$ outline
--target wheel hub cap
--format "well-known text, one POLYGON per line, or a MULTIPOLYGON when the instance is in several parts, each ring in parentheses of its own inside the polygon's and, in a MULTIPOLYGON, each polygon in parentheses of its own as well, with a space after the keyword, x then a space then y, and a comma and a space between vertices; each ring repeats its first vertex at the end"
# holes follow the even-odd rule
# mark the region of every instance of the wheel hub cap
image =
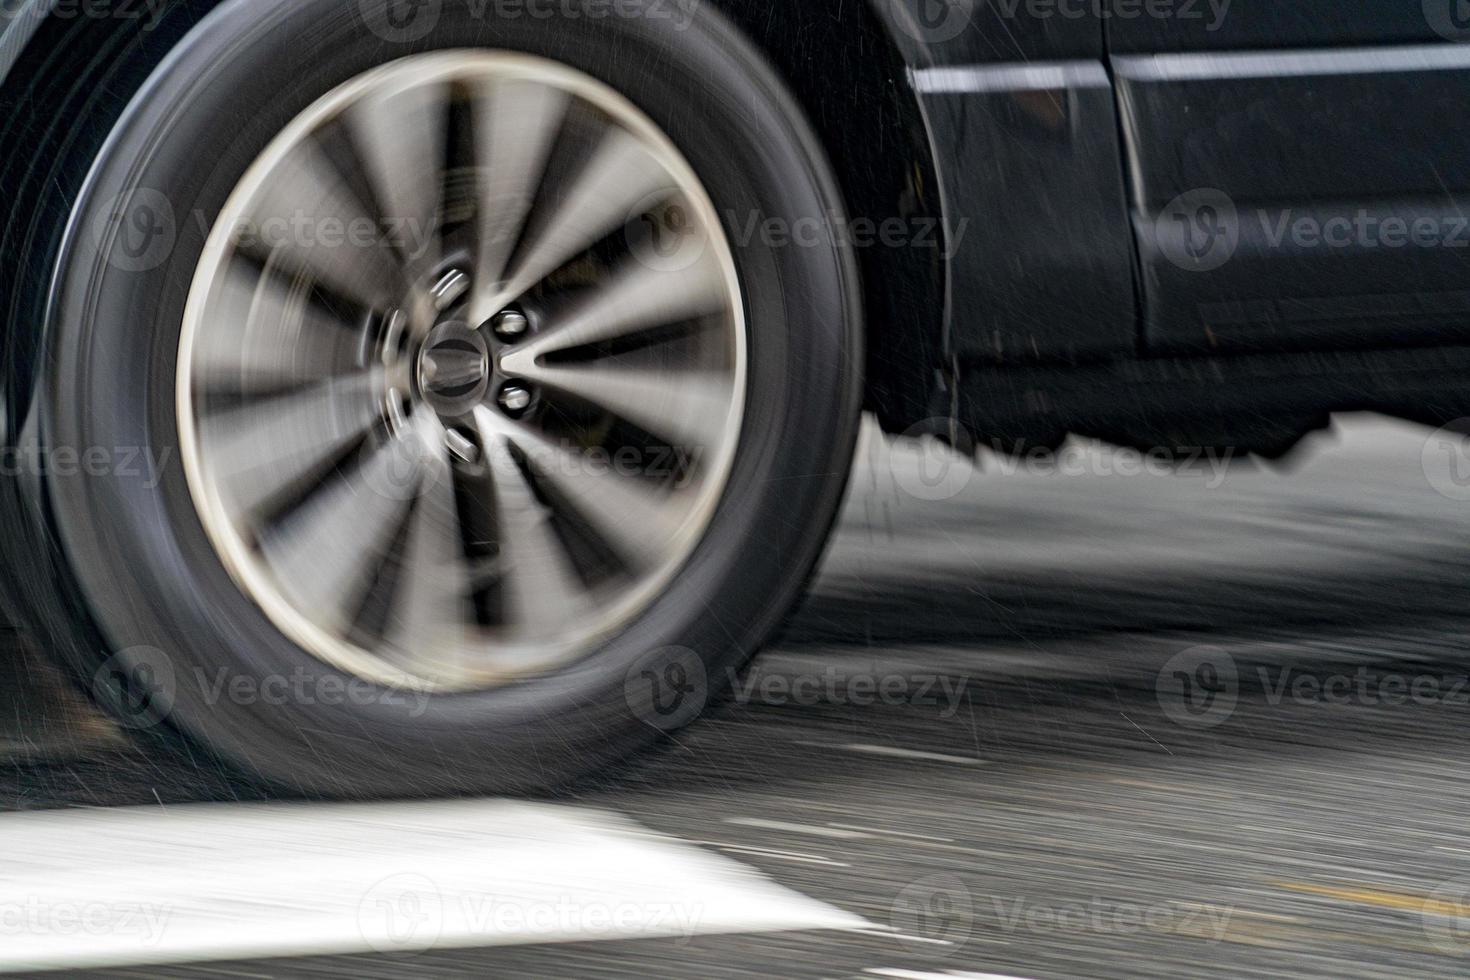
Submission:
POLYGON ((428 404, 441 416, 460 416, 468 413, 485 398, 491 378, 491 353, 484 337, 464 323, 451 321, 437 326, 430 335, 419 357, 418 376, 420 387, 428 404))

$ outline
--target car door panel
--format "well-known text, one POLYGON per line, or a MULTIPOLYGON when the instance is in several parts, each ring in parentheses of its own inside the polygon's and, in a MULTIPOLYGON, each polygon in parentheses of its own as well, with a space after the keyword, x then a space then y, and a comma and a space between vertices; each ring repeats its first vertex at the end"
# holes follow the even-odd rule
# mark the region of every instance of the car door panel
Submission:
POLYGON ((1465 228, 1470 185, 1470 133, 1456 124, 1470 88, 1470 47, 1441 44, 1264 52, 1234 52, 1117 56, 1113 60, 1142 276, 1145 346, 1166 351, 1417 344, 1470 337, 1464 281, 1470 265, 1470 235, 1465 228))
POLYGON ((1139 268, 1144 348, 1159 353, 1417 345, 1470 339, 1470 294, 1463 288, 1470 263, 1465 204, 1470 196, 1470 136, 1458 124, 1470 85, 1470 47, 1446 42, 1470 39, 1460 0, 1345 5, 1329 0, 1158 1, 1112 0, 1104 27, 1117 94, 1139 268))

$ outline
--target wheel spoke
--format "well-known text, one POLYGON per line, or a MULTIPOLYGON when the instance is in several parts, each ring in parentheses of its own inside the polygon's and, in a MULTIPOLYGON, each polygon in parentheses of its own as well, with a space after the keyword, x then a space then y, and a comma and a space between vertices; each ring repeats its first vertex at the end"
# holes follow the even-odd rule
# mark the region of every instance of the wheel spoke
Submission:
POLYGON ((260 546, 274 573, 301 608, 309 609, 331 628, 344 632, 350 626, 375 573, 381 566, 393 533, 400 525, 408 502, 373 490, 395 477, 391 470, 397 463, 388 445, 378 449, 354 478, 337 476, 297 512, 262 535, 260 546))
POLYGON ((716 256, 709 250, 689 268, 676 271, 662 271, 629 258, 610 280, 577 300, 575 307, 560 314, 551 325, 524 344, 508 349, 502 357, 502 369, 513 375, 529 375, 534 369, 534 362, 547 354, 621 338, 650 328, 683 321, 722 310, 729 302, 723 271, 716 256))
MULTIPOLYGON (((552 87, 527 80, 504 80, 484 85, 475 106, 476 155, 483 175, 480 183, 478 279, 481 297, 501 291, 508 261, 518 243, 525 220, 541 184, 546 165, 566 111, 568 96, 552 87)), ((482 322, 499 310, 479 306, 471 312, 476 322, 482 322)))
POLYGON ((442 448, 442 440, 425 464, 412 514, 389 625, 386 634, 389 642, 410 660, 418 677, 430 677, 460 668, 471 643, 470 574, 455 494, 453 469, 442 448))
POLYGON ((258 231, 255 246, 267 261, 294 275, 304 276, 364 309, 383 310, 392 305, 406 282, 393 250, 378 232, 377 220, 352 191, 315 140, 299 142, 280 164, 271 181, 263 187, 251 214, 258 231))
POLYGON ((635 137, 617 129, 604 136, 589 160, 567 188, 547 203, 548 213, 529 230, 506 283, 488 305, 492 313, 504 306, 609 233, 634 219, 633 208, 676 192, 672 176, 635 137))
POLYGON ((377 200, 380 219, 389 239, 415 270, 434 266, 440 255, 439 225, 447 157, 449 84, 436 82, 367 96, 358 102, 346 116, 357 152, 377 200))
POLYGON ((552 521, 552 512, 540 502, 512 454, 512 444, 501 421, 486 407, 475 410, 475 419, 485 451, 485 459, 494 488, 502 574, 501 583, 506 605, 507 625, 524 630, 557 632, 588 608, 591 600, 552 521))
POLYGON ((732 382, 727 372, 708 370, 677 370, 619 365, 613 358, 584 363, 530 365, 523 378, 591 403, 675 446, 701 451, 712 449, 724 439, 732 398, 732 382))
POLYGON ((314 379, 339 376, 362 370, 360 341, 351 326, 312 301, 307 288, 268 274, 257 274, 243 262, 233 263, 213 301, 219 318, 236 326, 231 331, 212 331, 201 337, 195 352, 196 388, 211 391, 260 391, 298 385, 314 379))
POLYGON ((522 448, 537 476, 551 486, 555 494, 565 500, 599 537, 635 571, 645 571, 655 565, 659 557, 666 552, 689 514, 678 496, 636 476, 615 473, 604 460, 593 461, 584 454, 560 445, 528 426, 513 423, 516 432, 515 441, 522 448))
POLYGON ((228 489, 228 501, 237 516, 248 520, 290 491, 304 492, 311 477, 323 478, 334 459, 360 441, 378 418, 373 396, 376 375, 365 372, 343 379, 330 379, 279 397, 254 400, 206 419, 202 435, 213 477, 228 489))

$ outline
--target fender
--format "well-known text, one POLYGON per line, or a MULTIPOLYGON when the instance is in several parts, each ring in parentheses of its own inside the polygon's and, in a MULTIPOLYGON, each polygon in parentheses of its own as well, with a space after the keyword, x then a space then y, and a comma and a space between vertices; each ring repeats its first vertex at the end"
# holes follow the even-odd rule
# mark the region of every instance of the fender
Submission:
POLYGON ((962 362, 1071 361, 1137 353, 1140 333, 1135 282, 1136 254, 1130 223, 1114 89, 1106 65, 1104 25, 1093 4, 1050 4, 1042 8, 1021 0, 873 0, 903 56, 932 140, 947 232, 954 240, 946 272, 949 285, 944 346, 946 356, 962 362), (961 240, 954 231, 965 220, 970 233, 961 240))

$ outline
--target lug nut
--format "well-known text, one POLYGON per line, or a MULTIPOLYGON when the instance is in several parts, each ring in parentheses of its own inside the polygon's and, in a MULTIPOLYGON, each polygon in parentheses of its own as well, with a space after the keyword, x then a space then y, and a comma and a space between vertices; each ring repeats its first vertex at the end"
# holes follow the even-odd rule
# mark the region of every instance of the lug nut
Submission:
POLYGON ((468 274, 458 269, 451 269, 444 274, 432 288, 431 292, 435 306, 441 312, 453 306, 470 288, 471 280, 468 274))
POLYGON ((498 339, 507 342, 513 342, 518 340, 526 334, 529 328, 529 322, 525 314, 518 310, 512 309, 507 309, 495 315, 491 321, 491 327, 498 339))
POLYGON ((516 418, 528 409, 532 401, 532 392, 523 384, 512 382, 507 384, 501 389, 498 399, 499 406, 509 415, 516 418))
POLYGON ((470 464, 478 462, 480 455, 479 446, 470 438, 458 430, 451 428, 445 432, 445 443, 450 452, 463 461, 470 464))

